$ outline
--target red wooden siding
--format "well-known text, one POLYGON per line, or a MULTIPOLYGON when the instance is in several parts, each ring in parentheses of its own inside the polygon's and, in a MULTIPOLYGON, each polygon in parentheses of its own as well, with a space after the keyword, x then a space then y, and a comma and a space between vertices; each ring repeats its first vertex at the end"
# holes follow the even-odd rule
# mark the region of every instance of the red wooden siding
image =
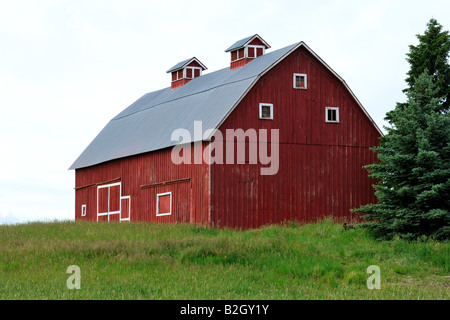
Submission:
POLYGON ((253 58, 245 58, 232 62, 231 63, 230 69, 233 69, 241 67, 247 64, 248 62, 253 61, 253 58))
POLYGON ((192 80, 190 79, 183 78, 183 79, 178 80, 171 83, 171 88, 174 89, 182 86, 192 80))
POLYGON ((214 163, 211 167, 211 222, 222 226, 248 228, 270 223, 277 223, 286 220, 312 221, 325 216, 344 217, 351 217, 349 210, 363 204, 375 201, 372 184, 362 166, 375 161, 374 154, 368 148, 377 144, 379 133, 340 81, 309 53, 302 47, 286 58, 261 78, 222 125, 220 130, 243 128, 244 131, 250 128, 279 129, 279 173, 272 176, 261 176, 260 171, 261 165, 239 164, 218 165, 214 163), (260 120, 258 110, 261 102, 273 104, 274 120, 260 120), (293 89, 293 73, 305 73, 308 78, 308 90, 293 89), (326 106, 339 107, 340 123, 325 123, 325 110, 326 106))
POLYGON ((257 38, 253 39, 249 44, 250 45, 255 45, 262 46, 266 47, 264 43, 260 40, 257 38))
POLYGON ((203 69, 203 67, 197 62, 195 61, 193 61, 186 66, 188 67, 198 67, 203 69))
MULTIPOLYGON (((194 164, 190 165, 184 164, 177 165, 172 163, 171 156, 172 148, 116 160, 90 167, 76 170, 76 220, 97 221, 97 188, 99 191, 99 205, 102 210, 108 211, 108 188, 98 188, 110 181, 121 183, 122 194, 118 193, 120 188, 109 188, 114 197, 109 200, 110 209, 117 209, 120 202, 122 210, 122 217, 118 214, 111 218, 117 219, 130 217, 130 221, 174 222, 191 222, 207 224, 209 220, 209 164, 194 164), (172 192, 172 215, 156 217, 157 194, 172 192), (87 213, 85 217, 81 216, 81 205, 86 205, 87 213)), ((98 221, 108 221, 108 216, 100 216, 98 221)), ((193 147, 203 149, 206 144, 193 147)), ((196 152, 192 152, 193 157, 196 152)))

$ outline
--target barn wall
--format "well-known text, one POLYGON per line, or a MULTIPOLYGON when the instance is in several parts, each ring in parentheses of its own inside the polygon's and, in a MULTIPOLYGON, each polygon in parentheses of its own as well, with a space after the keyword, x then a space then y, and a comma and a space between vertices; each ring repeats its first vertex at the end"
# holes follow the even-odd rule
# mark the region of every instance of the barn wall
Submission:
POLYGON ((377 144, 379 133, 351 95, 338 79, 332 74, 304 48, 299 48, 263 76, 221 126, 220 130, 241 128, 245 130, 252 128, 279 129, 279 151, 280 157, 278 174, 271 176, 261 176, 260 165, 241 164, 211 165, 211 185, 212 223, 224 226, 249 228, 269 223, 277 223, 286 220, 312 221, 325 216, 350 217, 349 209, 375 201, 372 184, 362 166, 375 161, 374 154, 368 148, 377 144), (274 107, 274 120, 259 120, 259 103, 272 103, 274 107), (326 106, 339 107, 340 124, 325 123, 325 110, 326 106), (307 73, 308 90, 293 89, 293 73, 307 73))
MULTIPOLYGON (((171 148, 163 150, 125 158, 86 168, 76 170, 75 219, 97 221, 97 191, 98 185, 105 185, 111 183, 121 182, 122 192, 121 196, 130 196, 131 206, 130 221, 169 222, 173 223, 190 222, 207 224, 209 220, 209 167, 206 163, 198 164, 174 164, 171 159, 171 148), (156 194, 172 192, 172 197, 173 210, 171 215, 156 217, 156 194), (81 206, 86 203, 87 213, 86 217, 81 217, 81 206)), ((203 150, 204 146, 200 145, 193 147, 203 150)), ((192 157, 196 153, 192 151, 192 157)))

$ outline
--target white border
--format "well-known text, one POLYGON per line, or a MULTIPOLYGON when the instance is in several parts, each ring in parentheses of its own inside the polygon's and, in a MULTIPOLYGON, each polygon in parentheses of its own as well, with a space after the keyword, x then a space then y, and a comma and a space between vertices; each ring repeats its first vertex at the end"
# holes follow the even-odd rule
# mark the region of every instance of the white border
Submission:
POLYGON ((157 194, 156 205, 156 216, 162 216, 171 215, 172 213, 172 192, 167 192, 165 193, 157 194), (166 195, 170 195, 170 212, 168 213, 159 213, 159 197, 162 196, 168 196, 166 195))
POLYGON ((307 78, 307 74, 298 73, 294 73, 293 76, 293 88, 296 89, 301 89, 306 90, 308 86, 307 78), (297 87, 296 84, 296 77, 298 76, 304 76, 305 78, 305 86, 303 87, 297 87))
POLYGON ((119 216, 119 221, 130 221, 131 217, 131 197, 129 196, 121 196, 122 194, 122 189, 121 182, 116 182, 118 183, 107 184, 98 186, 97 189, 97 222, 99 221, 99 217, 104 216, 108 216, 108 223, 110 220, 110 216, 113 215, 118 214, 119 216), (110 188, 115 186, 119 186, 119 210, 117 211, 110 211, 110 188), (107 212, 99 212, 99 190, 104 188, 108 188, 108 207, 107 212), (129 199, 129 218, 122 219, 121 217, 122 207, 122 199, 129 199))
POLYGON ((330 123, 339 123, 339 107, 326 107, 325 110, 325 122, 330 123), (336 120, 334 121, 328 119, 328 110, 336 110, 336 120))
MULTIPOLYGON (((236 51, 237 53, 236 57, 238 58, 235 60, 231 60, 231 62, 235 62, 241 60, 249 58, 249 59, 253 59, 257 58, 256 53, 257 55, 257 48, 262 48, 263 50, 262 56, 263 54, 264 56, 266 48, 264 46, 258 45, 249 45, 242 48, 241 46, 241 48, 236 50, 230 51, 231 53, 236 51), (253 57, 249 57, 248 54, 248 48, 252 48, 254 51, 254 55, 253 57), (243 57, 239 57, 238 54, 240 49, 244 49, 244 55, 243 57)), ((231 56, 232 58, 232 55, 231 56)))
POLYGON ((178 78, 178 71, 180 71, 180 70, 172 72, 172 74, 175 73, 176 75, 176 79, 171 81, 171 82, 175 82, 184 79, 193 79, 197 77, 194 77, 195 73, 194 72, 195 69, 199 69, 200 71, 200 73, 199 78, 202 74, 203 69, 199 67, 186 67, 182 69, 183 73, 183 74, 181 78, 178 78), (192 70, 192 77, 187 77, 186 72, 186 71, 188 68, 192 70))
POLYGON ((121 203, 120 204, 120 221, 131 221, 131 197, 129 196, 121 196, 120 199, 121 203), (126 200, 124 199, 128 199, 128 218, 122 218, 122 200, 126 200))
POLYGON ((273 120, 273 104, 267 103, 259 103, 259 119, 264 120, 273 120), (262 115, 262 107, 264 106, 269 106, 270 108, 270 117, 268 118, 263 118, 262 115))
POLYGON ((81 217, 85 217, 87 213, 87 208, 86 204, 83 204, 81 207, 81 217), (84 215, 83 213, 84 211, 84 215))

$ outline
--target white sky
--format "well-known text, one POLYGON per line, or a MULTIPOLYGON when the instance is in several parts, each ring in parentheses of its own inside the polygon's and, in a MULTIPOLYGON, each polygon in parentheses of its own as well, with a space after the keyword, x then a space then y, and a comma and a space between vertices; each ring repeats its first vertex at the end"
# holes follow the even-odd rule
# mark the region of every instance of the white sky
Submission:
POLYGON ((195 56, 209 68, 205 73, 229 66, 229 55, 223 51, 236 41, 256 33, 264 38, 274 50, 303 40, 344 79, 378 125, 382 128, 384 115, 405 99, 402 91, 409 66, 405 59, 409 44, 417 44, 416 34, 423 34, 430 18, 435 17, 445 30, 450 30, 450 1, 383 0, 363 1, 352 0, 294 1, 234 0, 220 1, 76 0, 0 0, 0 223, 7 223, 74 218, 74 172, 67 169, 112 117, 146 93, 169 86, 171 77, 165 72, 177 62, 195 56))

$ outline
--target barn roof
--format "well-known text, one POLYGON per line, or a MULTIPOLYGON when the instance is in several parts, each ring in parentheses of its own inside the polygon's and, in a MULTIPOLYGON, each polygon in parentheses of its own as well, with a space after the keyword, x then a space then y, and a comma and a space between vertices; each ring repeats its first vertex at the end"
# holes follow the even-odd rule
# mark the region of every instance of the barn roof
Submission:
MULTIPOLYGON (((371 119, 344 81, 303 42, 294 44, 261 56, 244 66, 231 70, 229 67, 197 77, 181 87, 171 91, 170 87, 146 94, 139 99, 112 119, 95 138, 72 165, 69 169, 77 169, 91 166, 112 160, 153 151, 178 145, 178 141, 171 141, 171 134, 177 129, 187 129, 191 134, 192 142, 199 141, 203 139, 194 139, 194 121, 202 121, 202 130, 217 129, 234 109, 259 78, 294 50, 303 46, 313 54, 332 72, 341 80, 353 96, 367 116, 371 119)), ((202 140, 207 140, 211 139, 211 135, 202 140)))

